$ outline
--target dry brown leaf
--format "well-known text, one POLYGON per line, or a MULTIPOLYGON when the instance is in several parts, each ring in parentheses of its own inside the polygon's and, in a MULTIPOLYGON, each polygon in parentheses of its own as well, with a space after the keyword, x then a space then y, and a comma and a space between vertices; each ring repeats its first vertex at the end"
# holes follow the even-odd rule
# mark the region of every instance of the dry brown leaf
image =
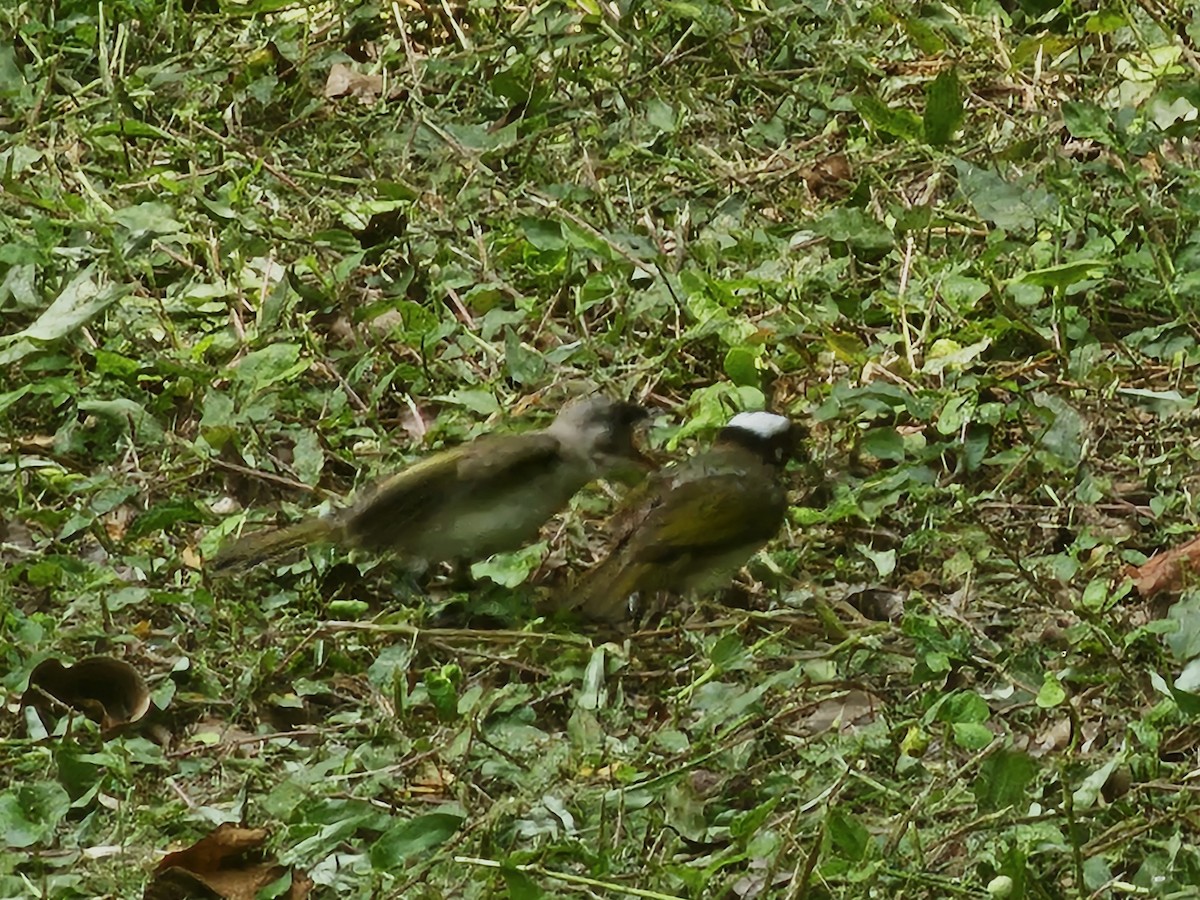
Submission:
MULTIPOLYGON (((186 849, 167 854, 158 864, 153 878, 144 891, 144 900, 170 900, 182 896, 215 898, 219 900, 254 900, 260 890, 285 875, 288 868, 262 856, 262 847, 269 834, 266 829, 244 828, 226 823, 186 849)), ((304 874, 292 869, 292 883, 285 900, 305 900, 311 889, 313 882, 304 874)))
POLYGON ((864 691, 852 689, 836 697, 821 701, 804 721, 808 734, 817 734, 834 730, 840 733, 846 733, 868 724, 874 720, 876 712, 883 704, 878 698, 864 691))
POLYGON ((55 702, 78 711, 99 724, 106 735, 123 725, 140 720, 150 708, 150 694, 142 676, 128 663, 114 658, 97 656, 84 659, 71 666, 64 666, 57 658, 46 659, 36 666, 30 676, 29 687, 22 699, 22 706, 32 706, 44 717, 53 716, 55 702))
POLYGON ((1123 573, 1133 580, 1135 588, 1144 600, 1164 591, 1174 591, 1180 588, 1188 575, 1200 566, 1200 536, 1180 546, 1154 556, 1140 567, 1127 566, 1123 573))
POLYGON ((367 104, 375 102, 384 90, 384 80, 382 76, 359 73, 342 63, 336 63, 330 69, 324 92, 327 99, 335 99, 348 96, 358 99, 360 103, 367 104))

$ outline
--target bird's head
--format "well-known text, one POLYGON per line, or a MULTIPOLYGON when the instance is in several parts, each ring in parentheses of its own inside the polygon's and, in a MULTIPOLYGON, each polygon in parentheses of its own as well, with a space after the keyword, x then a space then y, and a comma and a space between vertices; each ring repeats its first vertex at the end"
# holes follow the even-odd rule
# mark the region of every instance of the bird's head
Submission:
POLYGON ((785 416, 763 411, 737 413, 720 431, 717 438, 718 442, 733 443, 759 454, 766 463, 777 466, 783 466, 800 451, 799 444, 804 435, 803 428, 785 416))
POLYGON ((581 455, 592 461, 599 471, 606 471, 614 467, 631 464, 646 467, 651 465, 635 446, 633 438, 636 427, 648 417, 648 411, 639 405, 598 396, 592 396, 571 402, 561 410, 548 431, 581 455))

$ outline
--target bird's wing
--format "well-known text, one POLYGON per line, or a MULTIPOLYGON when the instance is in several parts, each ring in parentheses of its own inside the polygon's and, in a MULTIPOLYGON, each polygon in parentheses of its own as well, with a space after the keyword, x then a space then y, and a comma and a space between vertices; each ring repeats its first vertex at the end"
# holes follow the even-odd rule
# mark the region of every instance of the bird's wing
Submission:
POLYGON ((728 466, 710 456, 656 472, 610 521, 608 556, 573 585, 566 603, 592 620, 613 623, 623 621, 628 615, 627 600, 635 592, 669 589, 685 584, 692 569, 735 548, 768 541, 778 529, 786 507, 786 490, 777 484, 773 472, 753 470, 759 464, 728 466))
POLYGON ((563 446, 557 438, 544 432, 531 432, 519 435, 492 436, 476 440, 467 446, 458 463, 458 476, 485 491, 498 482, 504 485, 521 482, 545 471, 563 457, 563 446))
POLYGON ((485 505, 492 496, 525 482, 554 462, 562 448, 555 438, 538 433, 522 435, 487 437, 432 455, 385 479, 372 488, 345 513, 346 530, 363 546, 392 547, 407 528, 416 527, 441 503, 453 502, 461 492, 469 492, 471 502, 485 505))
POLYGON ((787 498, 768 473, 733 472, 722 474, 710 474, 703 477, 679 482, 647 513, 634 531, 626 539, 635 560, 666 564, 682 556, 704 555, 734 546, 769 540, 779 528, 779 515, 787 498))

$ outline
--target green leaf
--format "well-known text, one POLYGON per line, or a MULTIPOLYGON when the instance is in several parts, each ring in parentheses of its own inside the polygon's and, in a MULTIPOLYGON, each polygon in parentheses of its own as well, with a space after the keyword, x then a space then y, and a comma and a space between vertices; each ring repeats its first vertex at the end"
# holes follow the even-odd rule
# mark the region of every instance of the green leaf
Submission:
POLYGON ((1083 101, 1064 101, 1061 106, 1063 120, 1069 132, 1076 138, 1093 140, 1105 146, 1110 146, 1114 143, 1111 120, 1107 112, 1094 103, 1083 101))
POLYGON ((966 723, 956 722, 951 726, 955 744, 962 749, 969 751, 978 751, 990 745, 996 736, 985 725, 967 722, 966 723))
POLYGON ((865 544, 857 543, 855 548, 874 564, 881 578, 886 578, 895 570, 896 562, 896 552, 895 548, 882 551, 877 551, 865 544))
POLYGON ((960 86, 955 70, 951 68, 942 71, 926 88, 926 108, 923 122, 925 141, 934 146, 943 146, 951 141, 962 120, 964 109, 960 86))
POLYGON ((907 109, 890 107, 875 97, 867 95, 855 95, 852 100, 854 107, 866 123, 876 130, 910 141, 920 141, 923 135, 922 121, 916 114, 907 109))
POLYGON ((176 523, 185 522, 196 524, 205 520, 195 501, 188 499, 169 499, 154 505, 135 519, 127 531, 126 539, 133 540, 145 535, 163 531, 176 523))
POLYGON ((905 451, 903 438, 895 427, 886 427, 874 428, 867 432, 860 445, 862 450, 881 460, 896 462, 902 462, 905 458, 905 451))
POLYGON ((994 753, 983 761, 974 784, 974 791, 977 803, 982 811, 993 811, 1013 806, 1023 809, 1027 804, 1026 789, 1038 770, 1035 762, 1024 752, 1008 749, 994 753))
POLYGON ((299 344, 281 342, 269 345, 259 350, 248 353, 233 366, 230 373, 233 378, 255 391, 261 391, 276 383, 290 381, 310 367, 310 360, 300 360, 301 348, 299 344))
POLYGON ((1171 606, 1167 613, 1168 619, 1178 625, 1176 632, 1165 635, 1165 642, 1176 660, 1185 662, 1200 656, 1200 595, 1191 591, 1171 606))
POLYGON ((868 829, 853 816, 836 807, 827 814, 825 823, 826 833, 833 846, 846 858, 853 861, 860 861, 865 859, 872 842, 868 829))
POLYGON ((510 327, 505 327, 505 365, 509 375, 517 385, 530 385, 538 383, 543 377, 547 368, 545 359, 537 352, 525 346, 521 341, 516 331, 510 327))
POLYGON ((157 441, 163 437, 164 431, 162 425, 139 404, 129 398, 118 398, 109 400, 82 400, 78 402, 78 409, 114 420, 127 428, 131 426, 139 439, 157 441))
POLYGON ((1061 705, 1066 699, 1066 691, 1056 673, 1047 671, 1044 675, 1044 679, 1036 697, 1036 703, 1040 708, 1047 709, 1061 705))
POLYGON ((93 266, 75 276, 46 310, 27 328, 10 335, 0 336, 0 345, 12 345, 0 353, 0 364, 9 364, 22 358, 35 348, 26 341, 52 341, 69 334, 88 322, 113 303, 130 292, 130 288, 123 285, 109 285, 102 288, 92 278, 93 266))
POLYGON ((1045 190, 1027 183, 1010 183, 996 173, 978 168, 962 160, 955 160, 954 164, 957 171, 959 188, 981 218, 1009 231, 1026 232, 1034 230, 1040 222, 1052 219, 1057 215, 1059 205, 1057 200, 1045 190))
POLYGON ((356 620, 368 615, 370 611, 370 606, 366 601, 353 599, 335 599, 330 601, 327 607, 328 615, 335 619, 351 621, 356 620))
POLYGON ((566 246, 566 242, 561 225, 558 221, 547 218, 541 218, 525 217, 519 221, 526 238, 532 246, 539 250, 546 251, 556 251, 561 250, 566 246))
POLYGON ((113 214, 113 219, 137 236, 146 235, 161 235, 174 234, 186 230, 175 216, 175 211, 167 204, 156 201, 150 201, 116 210, 113 214))
POLYGON ((1044 392, 1035 392, 1032 397, 1033 403, 1038 407, 1048 411, 1052 417, 1052 422, 1040 438, 1040 442, 1066 467, 1077 466, 1082 457, 1084 424, 1081 415, 1073 407, 1060 397, 1044 392))
POLYGON ((23 848, 31 846, 39 841, 45 830, 27 819, 20 802, 12 792, 0 793, 0 838, 6 846, 13 848, 23 848))
POLYGON ((308 428, 302 428, 295 434, 293 449, 293 467, 302 483, 315 486, 319 481, 325 462, 325 453, 316 432, 308 428))
POLYGON ((729 349, 725 356, 723 368, 725 372, 735 384, 756 387, 761 384, 761 375, 757 363, 760 352, 753 348, 741 346, 729 349))
POLYGON ((488 579, 504 587, 513 588, 525 582, 531 573, 539 567, 545 557, 547 546, 546 542, 539 542, 512 553, 497 554, 485 560, 471 564, 471 574, 476 579, 488 579))
POLYGON ((916 15, 905 17, 900 21, 906 33, 921 52, 927 56, 935 56, 945 51, 946 43, 940 35, 927 23, 916 15))
POLYGON ((56 783, 40 781, 24 785, 0 795, 0 837, 10 847, 28 847, 47 840, 51 836, 70 808, 71 800, 65 789, 56 783))
POLYGON ((509 900, 541 900, 545 895, 537 884, 529 876, 522 872, 511 868, 502 868, 501 873, 508 891, 509 900))
POLYGON ((474 413, 485 416, 499 412, 500 406, 493 392, 480 389, 462 389, 453 391, 449 394, 439 398, 463 407, 474 413))
POLYGON ((388 830, 372 845, 369 854, 372 865, 377 871, 395 872, 402 869, 408 860, 439 846, 455 834, 464 820, 462 816, 446 813, 431 813, 417 817, 388 830))
POLYGON ((1087 16, 1084 27, 1086 32, 1096 34, 1110 33, 1126 26, 1130 22, 1124 12, 1118 8, 1102 8, 1087 16))
POLYGON ((605 659, 606 653, 603 645, 594 649, 584 673, 581 689, 576 698, 575 703, 578 708, 586 710, 596 710, 601 708, 606 704, 607 694, 605 687, 605 659))
POLYGON ((450 721, 458 718, 458 695, 456 681, 453 676, 455 672, 447 666, 439 670, 431 669, 424 671, 423 682, 431 702, 438 714, 443 720, 450 721))
POLYGON ((1061 290, 1083 281, 1094 279, 1102 275, 1109 265, 1108 261, 1097 259, 1076 260, 1068 263, 1035 270, 1023 274, 1018 280, 1021 283, 1053 288, 1061 290))
POLYGON ((812 226, 813 231, 831 240, 845 243, 854 248, 868 252, 881 252, 892 248, 896 242, 890 229, 863 210, 852 207, 839 207, 828 212, 820 217, 812 226))

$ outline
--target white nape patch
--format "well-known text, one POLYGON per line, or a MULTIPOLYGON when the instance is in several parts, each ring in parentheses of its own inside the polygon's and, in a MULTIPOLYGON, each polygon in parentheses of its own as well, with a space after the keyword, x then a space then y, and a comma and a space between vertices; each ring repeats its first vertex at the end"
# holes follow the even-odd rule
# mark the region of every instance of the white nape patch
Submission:
POLYGON ((783 433, 790 427, 791 423, 787 417, 763 411, 739 413, 730 420, 727 427, 736 428, 750 432, 764 439, 769 439, 783 433))

